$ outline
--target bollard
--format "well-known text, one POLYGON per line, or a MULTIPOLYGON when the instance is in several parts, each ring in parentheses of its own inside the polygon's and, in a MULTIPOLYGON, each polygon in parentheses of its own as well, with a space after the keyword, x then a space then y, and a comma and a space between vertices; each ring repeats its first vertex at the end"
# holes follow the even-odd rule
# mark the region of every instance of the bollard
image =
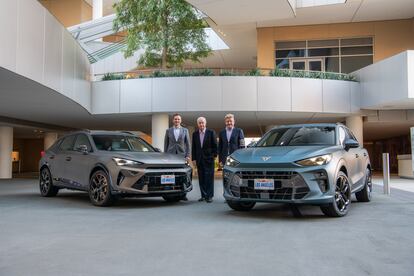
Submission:
POLYGON ((390 195, 390 186, 389 188, 390 177, 389 158, 389 153, 383 153, 383 190, 384 194, 390 195))

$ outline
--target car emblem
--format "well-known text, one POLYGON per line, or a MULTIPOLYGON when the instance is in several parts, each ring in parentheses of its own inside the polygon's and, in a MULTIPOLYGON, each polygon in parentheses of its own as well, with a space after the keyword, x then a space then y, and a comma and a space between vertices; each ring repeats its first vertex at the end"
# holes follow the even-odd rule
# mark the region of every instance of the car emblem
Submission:
POLYGON ((265 162, 269 160, 271 157, 269 156, 262 156, 262 160, 265 162))

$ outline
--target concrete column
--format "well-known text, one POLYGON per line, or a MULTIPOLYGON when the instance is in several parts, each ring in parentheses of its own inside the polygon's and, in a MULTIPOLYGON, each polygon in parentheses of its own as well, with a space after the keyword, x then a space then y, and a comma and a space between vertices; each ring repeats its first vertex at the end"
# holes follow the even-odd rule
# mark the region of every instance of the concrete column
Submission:
POLYGON ((58 134, 56 133, 45 133, 44 138, 44 150, 46 150, 51 146, 52 146, 54 142, 58 139, 58 134))
POLYGON ((93 20, 98 19, 103 17, 103 0, 93 0, 93 20))
POLYGON ((158 113, 160 114, 153 114, 152 117, 152 145, 157 148, 161 149, 163 152, 164 148, 164 142, 165 132, 166 130, 169 126, 169 118, 168 114, 162 113, 158 113))
POLYGON ((351 130, 357 139, 360 144, 363 145, 363 117, 361 116, 351 116, 346 118, 346 123, 347 127, 351 130))
POLYGON ((13 141, 13 129, 12 127, 4 126, 0 126, 0 179, 8 179, 12 178, 12 161, 13 141))
POLYGON ((186 126, 187 130, 188 128, 190 139, 192 139, 192 136, 195 131, 195 127, 193 126, 186 126))

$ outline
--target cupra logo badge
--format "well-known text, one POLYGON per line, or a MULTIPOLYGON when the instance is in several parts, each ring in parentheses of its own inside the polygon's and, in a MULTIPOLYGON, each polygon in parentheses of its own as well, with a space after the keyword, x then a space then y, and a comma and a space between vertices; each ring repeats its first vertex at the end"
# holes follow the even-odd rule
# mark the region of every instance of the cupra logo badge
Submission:
POLYGON ((262 156, 262 160, 265 162, 269 160, 271 157, 269 156, 262 156))

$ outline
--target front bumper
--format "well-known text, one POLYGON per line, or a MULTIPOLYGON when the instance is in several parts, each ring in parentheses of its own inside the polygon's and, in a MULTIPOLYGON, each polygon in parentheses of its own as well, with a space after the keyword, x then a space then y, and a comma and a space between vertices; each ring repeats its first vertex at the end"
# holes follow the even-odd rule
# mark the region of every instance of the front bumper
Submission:
POLYGON ((230 201, 255 202, 289 203, 298 204, 313 204, 318 205, 330 203, 334 197, 334 187, 333 182, 334 176, 331 171, 329 164, 325 166, 305 167, 277 168, 277 166, 265 168, 261 168, 253 167, 249 168, 225 167, 223 171, 223 181, 224 191, 223 195, 225 199, 230 201), (254 184, 255 179, 274 179, 274 189, 270 190, 259 190, 255 189, 254 184))
POLYGON ((173 168, 154 167, 152 168, 133 168, 129 167, 127 168, 123 168, 119 170, 112 176, 113 192, 126 195, 147 196, 160 196, 164 194, 179 193, 183 194, 192 191, 192 171, 191 167, 173 168), (171 184, 161 184, 161 175, 175 175, 175 182, 171 184))

